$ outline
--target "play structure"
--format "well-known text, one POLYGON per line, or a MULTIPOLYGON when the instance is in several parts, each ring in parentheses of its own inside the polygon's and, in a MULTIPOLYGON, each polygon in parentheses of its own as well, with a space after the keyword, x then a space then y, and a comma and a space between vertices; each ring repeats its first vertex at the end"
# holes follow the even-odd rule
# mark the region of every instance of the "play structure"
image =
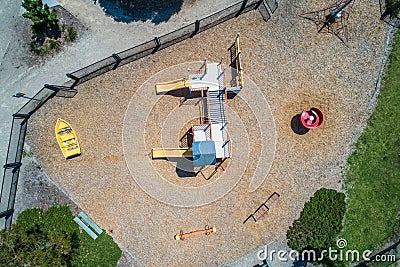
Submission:
POLYGON ((72 128, 66 121, 62 119, 58 119, 56 123, 55 130, 56 138, 62 152, 65 158, 68 159, 74 157, 75 157, 81 154, 81 151, 77 136, 76 136, 75 132, 72 128))
POLYGON ((313 107, 308 111, 304 109, 300 116, 300 121, 303 126, 308 129, 315 129, 321 126, 324 120, 324 116, 322 112, 322 111, 317 108, 313 107))
POLYGON ((212 234, 210 233, 214 233, 216 232, 216 228, 214 227, 210 227, 207 225, 206 225, 204 230, 201 230, 193 231, 189 233, 183 233, 182 229, 180 232, 180 234, 175 235, 174 238, 176 240, 184 240, 188 237, 197 235, 204 234, 208 236, 212 234))
POLYGON ((334 35, 338 37, 343 43, 347 43, 348 37, 348 30, 347 28, 348 20, 351 8, 354 3, 354 0, 340 0, 333 5, 323 9, 311 12, 307 12, 299 16, 312 21, 319 27, 318 33, 323 32, 329 33, 334 35))
POLYGON ((170 158, 177 157, 192 157, 192 152, 191 148, 177 149, 159 149, 155 148, 153 149, 152 150, 152 157, 155 158, 165 158, 172 157, 170 158))
POLYGON ((239 34, 238 34, 235 40, 235 41, 232 45, 228 50, 230 53, 231 62, 230 65, 235 71, 236 69, 236 74, 238 78, 238 85, 239 87, 243 87, 243 71, 241 61, 241 52, 239 42, 239 34))
POLYGON ((243 223, 244 225, 251 217, 255 223, 256 223, 266 215, 269 211, 271 206, 279 199, 280 196, 281 195, 276 192, 275 192, 269 196, 267 200, 260 205, 254 212, 247 217, 243 223))
POLYGON ((199 97, 202 101, 205 97, 202 113, 204 117, 203 120, 205 123, 192 126, 191 133, 193 140, 192 147, 182 148, 152 148, 152 159, 180 157, 192 158, 193 162, 193 166, 204 166, 216 164, 217 159, 225 159, 231 157, 231 149, 229 135, 227 129, 228 124, 227 113, 227 103, 228 93, 237 93, 243 88, 243 71, 240 57, 239 36, 238 34, 232 46, 228 49, 231 54, 231 61, 230 65, 236 73, 237 86, 230 87, 226 87, 225 82, 225 73, 226 69, 223 64, 223 59, 217 63, 207 63, 206 59, 198 70, 191 72, 188 77, 167 82, 157 83, 155 87, 157 94, 164 94, 176 90, 188 90, 190 96, 194 98, 199 97))
POLYGON ((191 88, 191 81, 190 79, 182 78, 184 79, 180 79, 172 81, 167 82, 159 83, 156 84, 156 93, 158 94, 162 94, 166 93, 170 91, 182 89, 187 88, 191 88))

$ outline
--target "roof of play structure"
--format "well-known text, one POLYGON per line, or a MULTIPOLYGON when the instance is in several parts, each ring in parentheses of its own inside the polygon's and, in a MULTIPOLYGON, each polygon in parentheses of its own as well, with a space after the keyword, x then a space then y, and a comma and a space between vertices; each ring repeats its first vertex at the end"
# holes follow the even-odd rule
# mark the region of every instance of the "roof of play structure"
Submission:
POLYGON ((215 145, 214 141, 201 141, 197 142, 193 142, 192 144, 193 158, 193 165, 196 166, 203 166, 212 165, 216 163, 216 154, 215 145))

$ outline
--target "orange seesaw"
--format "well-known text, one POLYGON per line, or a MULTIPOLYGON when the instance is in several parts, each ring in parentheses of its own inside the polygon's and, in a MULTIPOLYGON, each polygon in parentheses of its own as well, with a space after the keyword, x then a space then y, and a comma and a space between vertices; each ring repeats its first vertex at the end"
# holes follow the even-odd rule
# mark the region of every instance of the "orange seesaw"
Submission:
POLYGON ((203 234, 207 235, 207 236, 214 232, 216 232, 216 228, 214 227, 210 227, 207 225, 206 225, 204 230, 201 230, 193 231, 189 233, 183 233, 182 229, 180 232, 180 234, 175 235, 174 238, 176 240, 182 240, 186 239, 186 237, 198 235, 203 234))

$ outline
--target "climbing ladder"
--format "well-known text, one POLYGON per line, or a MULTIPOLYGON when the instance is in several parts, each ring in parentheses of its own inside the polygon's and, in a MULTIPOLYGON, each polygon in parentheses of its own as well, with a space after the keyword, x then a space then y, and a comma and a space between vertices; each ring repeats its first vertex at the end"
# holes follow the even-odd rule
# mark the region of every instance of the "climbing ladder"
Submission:
POLYGON ((226 106, 225 102, 226 100, 224 91, 208 91, 208 113, 209 121, 213 124, 222 124, 226 123, 226 106))

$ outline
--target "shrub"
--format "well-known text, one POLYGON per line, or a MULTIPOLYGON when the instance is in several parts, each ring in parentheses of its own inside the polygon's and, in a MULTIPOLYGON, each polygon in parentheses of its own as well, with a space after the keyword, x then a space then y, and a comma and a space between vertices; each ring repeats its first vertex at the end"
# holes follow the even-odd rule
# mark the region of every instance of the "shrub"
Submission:
POLYGON ((0 266, 39 266, 43 267, 64 266, 116 266, 121 255, 121 251, 110 236, 103 232, 96 240, 91 239, 84 231, 81 235, 78 225, 73 220, 73 216, 68 206, 52 206, 46 211, 38 208, 26 210, 19 215, 16 221, 9 231, 0 230, 0 266))
POLYGON ((336 238, 341 231, 343 218, 346 210, 345 196, 344 194, 331 189, 319 189, 304 206, 299 218, 293 222, 293 224, 287 232, 288 245, 293 249, 299 252, 309 249, 312 249, 316 251, 319 259, 319 252, 330 247, 336 247, 336 238))
POLYGON ((65 36, 65 41, 70 42, 72 42, 76 40, 77 38, 77 34, 76 30, 72 27, 68 27, 67 32, 65 36))
POLYGON ((51 52, 52 51, 58 52, 61 51, 62 47, 62 45, 61 41, 56 40, 52 39, 49 39, 48 42, 48 46, 51 52))
POLYGON ((16 222, 8 232, 2 231, 0 234, 0 266, 22 266, 26 265, 33 266, 57 266, 68 265, 70 260, 76 254, 78 245, 78 236, 79 230, 76 225, 65 223, 73 219, 72 213, 67 206, 54 206, 45 211, 38 209, 30 209, 21 213, 16 222))

